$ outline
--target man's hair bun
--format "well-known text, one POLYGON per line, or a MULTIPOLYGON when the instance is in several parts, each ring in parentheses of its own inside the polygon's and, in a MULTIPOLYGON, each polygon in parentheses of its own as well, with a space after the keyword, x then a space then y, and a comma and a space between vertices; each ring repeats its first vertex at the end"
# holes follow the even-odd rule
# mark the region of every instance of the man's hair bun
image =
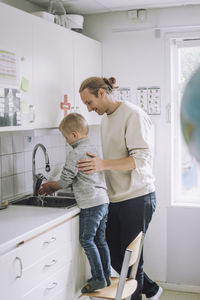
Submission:
POLYGON ((106 84, 110 90, 116 89, 119 87, 115 86, 116 80, 114 77, 111 77, 108 79, 104 77, 103 79, 106 84))
POLYGON ((114 77, 111 77, 107 79, 106 77, 89 77, 82 82, 80 87, 79 89, 79 93, 80 93, 85 89, 87 88, 90 92, 91 93, 97 97, 98 97, 98 92, 100 88, 104 89, 105 90, 107 94, 111 94, 113 91, 113 90, 118 88, 118 86, 115 86, 116 80, 114 77))
POLYGON ((110 77, 108 80, 109 83, 112 87, 113 89, 116 82, 116 79, 114 77, 110 77))

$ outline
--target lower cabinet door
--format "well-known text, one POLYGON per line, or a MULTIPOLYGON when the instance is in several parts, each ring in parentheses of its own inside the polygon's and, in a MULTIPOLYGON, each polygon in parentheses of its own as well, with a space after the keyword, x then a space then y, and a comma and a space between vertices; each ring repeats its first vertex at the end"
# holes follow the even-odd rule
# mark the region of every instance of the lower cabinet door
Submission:
POLYGON ((71 285, 72 279, 72 275, 71 277, 73 265, 70 263, 66 265, 52 276, 47 279, 40 284, 40 285, 30 291, 21 298, 24 300, 47 300, 54 299, 59 292, 64 290, 66 286, 66 288, 71 285))
POLYGON ((22 258, 21 258, 19 253, 19 249, 17 248, 1 256, 0 257, 0 299, 3 300, 17 300, 21 299, 21 293, 22 295, 21 287, 22 289, 23 271, 23 263, 22 258))

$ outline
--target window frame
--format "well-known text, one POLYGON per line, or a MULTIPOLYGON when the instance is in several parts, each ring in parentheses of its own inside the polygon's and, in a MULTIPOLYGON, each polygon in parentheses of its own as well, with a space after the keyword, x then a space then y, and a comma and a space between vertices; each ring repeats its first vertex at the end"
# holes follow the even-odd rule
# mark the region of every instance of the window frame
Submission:
POLYGON ((188 206, 192 207, 196 206, 200 207, 200 199, 198 203, 195 201, 198 195, 191 200, 193 201, 188 201, 188 195, 184 196, 182 191, 182 187, 181 174, 182 173, 181 166, 181 155, 177 155, 180 153, 178 149, 182 147, 181 129, 180 118, 180 106, 181 102, 180 99, 181 95, 180 94, 184 89, 184 87, 181 87, 179 80, 180 76, 179 77, 180 67, 180 62, 179 49, 183 48, 192 47, 200 47, 200 34, 197 35, 196 32, 193 36, 187 37, 187 34, 182 33, 181 36, 171 37, 170 42, 170 80, 171 102, 172 111, 171 118, 171 135, 172 155, 171 176, 172 180, 171 189, 171 206, 188 206))

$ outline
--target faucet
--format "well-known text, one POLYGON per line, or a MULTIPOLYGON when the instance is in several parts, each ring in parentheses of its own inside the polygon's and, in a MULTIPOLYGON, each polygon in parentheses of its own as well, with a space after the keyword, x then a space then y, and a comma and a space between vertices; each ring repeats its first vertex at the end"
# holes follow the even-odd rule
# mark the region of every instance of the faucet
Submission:
POLYGON ((32 167, 33 185, 33 196, 38 196, 38 192, 40 188, 41 184, 44 178, 45 179, 46 179, 44 175, 41 173, 36 174, 35 159, 36 153, 38 148, 40 147, 43 151, 45 158, 45 171, 48 172, 50 171, 49 157, 47 151, 47 150, 43 144, 36 144, 33 150, 32 161, 32 167))

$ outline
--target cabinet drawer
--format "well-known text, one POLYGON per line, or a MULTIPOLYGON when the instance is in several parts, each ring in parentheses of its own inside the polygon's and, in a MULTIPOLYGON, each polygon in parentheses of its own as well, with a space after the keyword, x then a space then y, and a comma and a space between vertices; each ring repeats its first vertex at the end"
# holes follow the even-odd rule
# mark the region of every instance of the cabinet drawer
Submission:
POLYGON ((38 259, 43 257, 54 251, 59 248, 63 248, 62 247, 65 242, 70 243, 71 243, 71 222, 69 221, 40 235, 27 242, 23 245, 19 247, 20 251, 20 256, 23 262, 23 269, 25 269, 29 266, 35 263, 38 259))
POLYGON ((48 300, 73 300, 78 299, 78 297, 76 298, 73 297, 72 289, 71 284, 70 286, 66 286, 62 291, 59 291, 59 293, 55 295, 51 298, 48 300))
POLYGON ((73 278, 72 277, 72 271, 73 267, 71 263, 68 263, 68 264, 46 280, 44 281, 38 286, 34 289, 33 289, 22 297, 23 300, 33 300, 37 299, 44 300, 49 300, 56 296, 61 290, 70 286, 73 278))
POLYGON ((70 243, 65 243, 64 247, 46 256, 39 260, 34 264, 24 270, 23 271, 23 275, 21 279, 22 285, 22 289, 23 295, 36 286, 42 281, 46 279, 48 277, 52 275, 58 270, 62 268, 62 267, 66 265, 66 266, 71 262, 72 258, 72 247, 70 243))

